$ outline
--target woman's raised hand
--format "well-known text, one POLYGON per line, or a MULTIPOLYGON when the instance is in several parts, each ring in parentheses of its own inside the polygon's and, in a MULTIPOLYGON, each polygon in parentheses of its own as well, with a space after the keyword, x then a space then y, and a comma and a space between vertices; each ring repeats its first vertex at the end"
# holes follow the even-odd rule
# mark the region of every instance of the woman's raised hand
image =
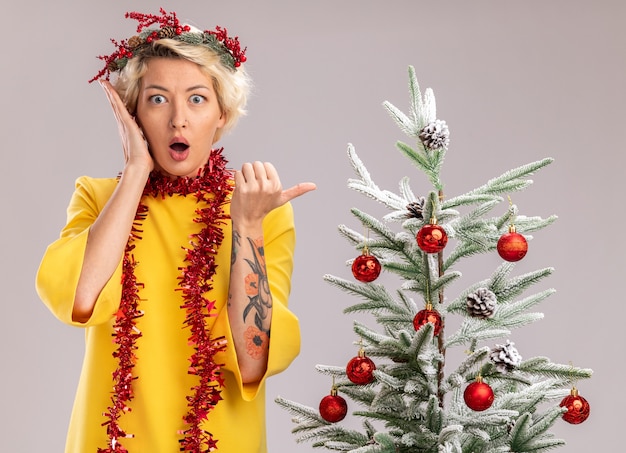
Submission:
POLYGON ((99 80, 106 94, 114 114, 123 148, 125 165, 135 165, 144 166, 148 173, 154 168, 154 163, 148 149, 147 143, 141 130, 135 119, 131 116, 123 102, 109 81, 103 80, 99 80))
POLYGON ((277 171, 271 163, 256 162, 252 163, 245 163, 240 171, 235 171, 235 185, 231 205, 231 216, 233 223, 242 226, 258 224, 269 212, 299 196, 316 189, 316 185, 310 182, 298 184, 290 188, 283 190, 277 171))

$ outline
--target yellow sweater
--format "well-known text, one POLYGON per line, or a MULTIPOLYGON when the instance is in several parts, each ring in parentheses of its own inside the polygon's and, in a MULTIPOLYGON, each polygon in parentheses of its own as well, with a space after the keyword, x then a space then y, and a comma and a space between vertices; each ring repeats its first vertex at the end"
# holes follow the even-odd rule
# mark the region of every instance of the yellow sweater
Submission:
MULTIPOLYGON (((133 372, 139 378, 134 381, 134 398, 130 405, 132 411, 124 414, 120 422, 121 428, 135 436, 120 442, 131 453, 173 453, 179 451, 179 431, 185 428, 182 418, 187 411, 187 398, 197 378, 186 373, 192 349, 187 344, 189 330, 182 327, 185 313, 181 307, 181 291, 175 291, 189 236, 199 231, 200 225, 193 222, 198 205, 195 197, 175 195, 166 199, 146 197, 141 201, 148 206, 148 216, 142 223, 142 239, 137 241, 133 253, 138 263, 135 272, 138 281, 146 284, 139 294, 141 300, 139 309, 146 313, 136 322, 143 335, 138 340, 137 362, 133 372)), ((68 220, 58 240, 49 246, 43 258, 37 277, 37 289, 41 298, 57 318, 68 324, 85 328, 85 355, 67 438, 66 453, 93 453, 107 445, 106 427, 100 425, 106 420, 102 415, 110 404, 112 373, 118 364, 113 357, 112 325, 121 297, 121 263, 99 296, 91 319, 84 324, 73 322, 71 316, 75 291, 81 268, 89 229, 115 189, 116 180, 82 177, 77 180, 76 189, 68 209, 68 220)), ((287 308, 295 240, 292 207, 288 204, 271 212, 264 221, 265 255, 273 302, 269 359, 266 377, 286 369, 299 352, 300 340, 298 320, 287 308)), ((222 368, 225 382, 221 395, 223 399, 209 415, 205 428, 217 441, 218 451, 230 453, 266 453, 265 418, 265 378, 256 385, 242 385, 233 345, 215 358, 226 365, 222 368)), ((216 259, 217 271, 209 298, 216 301, 218 316, 207 319, 212 337, 226 336, 229 346, 233 344, 226 307, 231 255, 231 226, 229 222, 224 228, 224 239, 216 259)))

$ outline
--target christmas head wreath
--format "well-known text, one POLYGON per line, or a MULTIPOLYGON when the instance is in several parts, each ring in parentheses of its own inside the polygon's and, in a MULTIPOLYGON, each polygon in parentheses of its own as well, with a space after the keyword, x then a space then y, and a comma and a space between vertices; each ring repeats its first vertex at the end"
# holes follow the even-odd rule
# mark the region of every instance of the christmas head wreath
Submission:
POLYGON ((114 39, 110 40, 116 47, 115 51, 109 55, 97 56, 105 63, 104 67, 89 81, 90 83, 102 77, 108 80, 111 74, 122 70, 130 59, 139 54, 154 42, 160 39, 171 39, 193 45, 204 46, 217 54, 224 66, 234 71, 246 60, 246 48, 241 48, 238 37, 229 37, 225 28, 216 25, 215 31, 202 31, 186 24, 181 24, 175 12, 168 13, 160 7, 160 15, 146 14, 135 12, 127 12, 124 17, 138 20, 137 34, 128 39, 124 39, 119 42, 114 39), (158 24, 158 28, 147 28, 158 24))

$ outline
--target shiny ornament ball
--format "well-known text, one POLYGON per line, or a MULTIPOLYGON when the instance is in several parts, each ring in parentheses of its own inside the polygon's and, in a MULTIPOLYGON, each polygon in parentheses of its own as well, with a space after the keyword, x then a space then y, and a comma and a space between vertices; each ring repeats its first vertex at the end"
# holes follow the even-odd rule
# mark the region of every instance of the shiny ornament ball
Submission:
POLYGON ((415 316, 413 320, 413 324, 416 331, 420 329, 424 325, 431 322, 434 326, 434 334, 435 336, 439 334, 443 326, 441 315, 439 314, 437 310, 426 308, 427 309, 420 310, 415 316))
POLYGON ((510 232, 501 236, 497 244, 497 250, 500 256, 505 260, 511 262, 515 262, 521 260, 526 254, 528 250, 528 244, 524 236, 516 232, 510 232))
POLYGON ((447 233, 445 231, 440 225, 434 224, 426 224, 418 232, 416 236, 417 243, 420 249, 427 253, 437 253, 444 249, 447 243, 448 239, 447 233))
POLYGON ((380 274, 381 270, 381 264, 375 256, 367 254, 362 254, 353 260, 352 268, 352 272, 355 278, 360 281, 366 283, 374 281, 380 274))
POLYGON ((347 403, 344 398, 336 394, 331 394, 326 396, 320 401, 319 410, 321 416, 327 421, 331 423, 339 422, 344 419, 347 413, 347 403))
POLYGON ((359 355, 359 356, 352 358, 348 363, 346 367, 346 374, 350 381, 356 384, 362 385, 370 383, 374 380, 373 372, 376 368, 374 362, 368 357, 359 355))
POLYGON ((494 400, 494 394, 492 388, 487 384, 481 381, 475 381, 468 385, 464 392, 464 398, 465 402, 469 408, 475 411, 483 411, 489 408, 492 404, 494 400))
POLYGON ((567 411, 561 416, 565 421, 571 424, 579 424, 585 421, 589 417, 590 411, 590 406, 586 399, 581 396, 575 391, 574 391, 562 400, 560 404, 561 407, 566 407, 567 411))

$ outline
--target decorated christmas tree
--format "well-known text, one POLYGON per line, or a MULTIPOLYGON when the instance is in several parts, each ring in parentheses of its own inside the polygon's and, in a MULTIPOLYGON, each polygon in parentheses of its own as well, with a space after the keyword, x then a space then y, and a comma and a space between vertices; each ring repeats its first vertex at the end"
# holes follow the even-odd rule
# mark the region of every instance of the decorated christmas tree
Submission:
POLYGON ((531 311, 555 291, 547 288, 528 295, 529 289, 551 274, 552 267, 516 274, 515 265, 526 256, 530 234, 551 224, 556 218, 519 215, 510 195, 531 185, 529 177, 553 161, 548 158, 517 167, 460 196, 448 197, 439 174, 450 142, 447 124, 437 118, 435 99, 431 88, 421 93, 413 67, 409 67, 410 108, 408 115, 386 101, 384 106, 401 130, 415 142, 412 146, 399 141, 396 146, 426 179, 431 188, 428 193, 415 194, 406 176, 400 181, 398 194, 378 187, 350 144, 348 155, 357 177, 349 180, 348 186, 385 206, 390 211, 380 219, 354 207, 352 212, 363 232, 341 225, 338 230, 355 247, 357 256, 351 263, 353 278, 346 279, 326 274, 325 280, 357 301, 343 310, 345 314, 372 317, 376 325, 354 320, 358 351, 348 363, 340 366, 317 365, 316 370, 332 378, 330 389, 315 408, 278 396, 276 402, 294 415, 294 432, 299 442, 310 441, 316 448, 357 453, 453 453, 542 452, 565 444, 548 430, 560 419, 573 424, 581 423, 589 416, 589 405, 576 388, 577 381, 591 376, 592 370, 552 362, 547 356, 523 359, 510 338, 512 331, 541 319, 543 314, 531 311), (476 259, 479 254, 499 254, 495 269, 485 269, 485 280, 462 286, 461 273, 456 269, 462 260, 476 259), (376 282, 382 272, 397 276, 398 288, 376 282), (355 429, 342 422, 349 411, 362 421, 363 429, 355 429), (457 364, 446 360, 446 353, 454 348, 462 351, 457 364), (457 331, 446 331, 445 320, 457 319, 457 331), (454 295, 447 294, 458 287, 454 295))

